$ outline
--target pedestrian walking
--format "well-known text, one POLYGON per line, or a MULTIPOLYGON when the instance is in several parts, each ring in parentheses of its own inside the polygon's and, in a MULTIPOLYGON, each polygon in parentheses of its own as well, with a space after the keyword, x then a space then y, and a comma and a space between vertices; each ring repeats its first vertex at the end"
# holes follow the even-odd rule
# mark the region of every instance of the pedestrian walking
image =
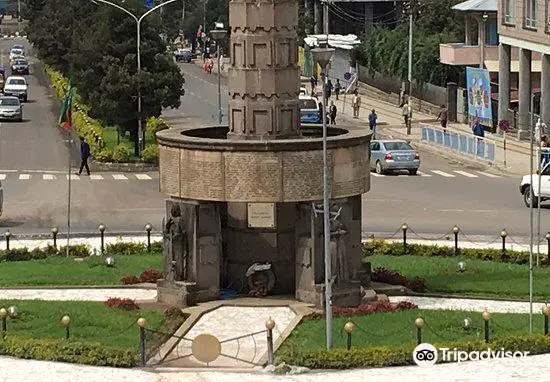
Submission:
POLYGON ((437 119, 441 121, 441 126, 444 132, 445 134, 446 132, 447 123, 448 115, 448 111, 446 106, 445 105, 441 105, 440 111, 438 116, 437 119))
POLYGON ((79 171, 76 175, 81 175, 83 169, 86 168, 86 171, 88 176, 90 175, 90 171, 88 163, 88 160, 90 156, 90 147, 88 143, 86 142, 84 137, 80 136, 81 146, 80 144, 81 158, 81 162, 79 171))
POLYGON ((332 100, 331 99, 329 110, 330 123, 331 125, 335 125, 336 124, 337 108, 332 100))
POLYGON ((316 94, 317 78, 315 75, 312 75, 310 79, 311 89, 312 96, 314 94, 316 94))
POLYGON ((402 111, 402 115, 404 119, 405 126, 407 129, 407 134, 410 134, 412 119, 412 108, 410 104, 410 101, 407 101, 403 106, 402 111))
POLYGON ((482 155, 484 151, 483 141, 484 135, 484 127, 480 122, 478 118, 475 118, 472 126, 472 130, 473 134, 477 137, 476 140, 476 147, 477 147, 476 151, 478 156, 482 155))
POLYGON ((354 91, 354 95, 352 103, 353 111, 353 117, 355 118, 359 118, 359 114, 361 103, 361 98, 358 93, 358 91, 356 88, 354 91))
POLYGON ((330 79, 328 79, 325 85, 325 92, 327 102, 330 99, 333 87, 333 85, 330 79))
POLYGON ((372 108, 371 112, 368 117, 370 130, 372 134, 372 139, 376 139, 376 133, 377 115, 374 108, 373 110, 372 108))
POLYGON ((341 84, 338 78, 335 83, 334 88, 336 99, 337 101, 338 99, 339 95, 342 88, 341 84))

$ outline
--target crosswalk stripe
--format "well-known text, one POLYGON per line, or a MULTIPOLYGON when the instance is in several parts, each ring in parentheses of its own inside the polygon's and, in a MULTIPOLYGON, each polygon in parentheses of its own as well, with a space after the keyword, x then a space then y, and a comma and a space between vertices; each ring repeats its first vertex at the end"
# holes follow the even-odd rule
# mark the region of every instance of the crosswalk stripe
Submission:
POLYGON ((431 177, 432 175, 424 173, 424 172, 419 171, 416 173, 420 176, 425 177, 431 177))
POLYGON ((137 179, 142 180, 148 180, 152 179, 149 175, 145 174, 137 174, 135 175, 137 179))
POLYGON ((481 171, 477 171, 478 173, 487 177, 494 178, 500 178, 500 176, 493 174, 481 171))
POLYGON ((43 174, 43 180, 54 180, 57 178, 53 175, 51 174, 43 174))
POLYGON ((29 180, 30 178, 30 174, 20 174, 19 177, 20 180, 29 180))
POLYGON ((67 180, 68 178, 69 180, 69 176, 70 176, 70 179, 73 180, 79 180, 80 178, 80 176, 75 174, 72 174, 70 175, 66 175, 67 180))
POLYGON ((6 178, 6 174, 0 174, 0 180, 5 180, 6 178))
POLYGON ((91 176, 90 174, 90 179, 93 180, 102 180, 104 179, 102 175, 100 175, 92 174, 91 176))
POLYGON ((454 171, 455 173, 471 178, 476 178, 479 176, 463 171, 454 171))
POLYGON ((450 177, 448 178, 453 177, 454 179, 455 175, 449 174, 445 172, 437 170, 430 170, 434 173, 438 175, 440 175, 444 177, 450 177))
POLYGON ((128 179, 125 175, 119 174, 113 174, 113 178, 116 180, 126 180, 128 179))

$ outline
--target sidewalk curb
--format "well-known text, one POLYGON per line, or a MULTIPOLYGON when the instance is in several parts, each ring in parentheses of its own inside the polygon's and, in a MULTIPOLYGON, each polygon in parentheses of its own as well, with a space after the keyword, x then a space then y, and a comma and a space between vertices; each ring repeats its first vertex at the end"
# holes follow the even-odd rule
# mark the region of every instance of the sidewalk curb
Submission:
MULTIPOLYGON (((505 302, 509 302, 530 303, 529 299, 506 298, 506 297, 493 296, 459 295, 454 294, 438 293, 434 293, 430 292, 426 293, 419 293, 410 291, 406 295, 393 297, 423 297, 430 298, 449 299, 472 300, 495 301, 505 302)), ((535 300, 534 298, 533 303, 545 303, 547 300, 535 300)))

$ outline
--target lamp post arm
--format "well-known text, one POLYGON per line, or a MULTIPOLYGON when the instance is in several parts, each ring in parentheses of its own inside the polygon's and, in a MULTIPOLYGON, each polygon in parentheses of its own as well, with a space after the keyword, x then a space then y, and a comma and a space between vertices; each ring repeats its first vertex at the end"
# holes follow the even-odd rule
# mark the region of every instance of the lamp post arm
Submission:
POLYGON ((165 1, 157 5, 150 9, 142 15, 139 19, 139 20, 136 18, 137 21, 140 22, 148 15, 158 9, 164 6, 172 3, 176 1, 181 1, 179 0, 167 0, 169 1, 165 1))
MULTIPOLYGON (((106 0, 92 0, 92 2, 96 3, 98 2, 106 4, 114 7, 124 12, 129 15, 137 22, 139 21, 138 17, 134 15, 134 14, 123 7, 119 5, 106 0)), ((176 0, 171 0, 174 1, 176 0)))

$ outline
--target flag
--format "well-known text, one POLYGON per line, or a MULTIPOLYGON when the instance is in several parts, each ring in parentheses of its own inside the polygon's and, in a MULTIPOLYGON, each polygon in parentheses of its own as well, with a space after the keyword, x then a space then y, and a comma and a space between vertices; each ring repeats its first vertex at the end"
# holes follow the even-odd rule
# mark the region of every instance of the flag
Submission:
POLYGON ((59 119, 59 123, 62 128, 66 130, 70 130, 72 122, 72 95, 73 91, 72 86, 72 78, 69 78, 68 89, 67 93, 64 98, 61 110, 60 118, 59 119))

